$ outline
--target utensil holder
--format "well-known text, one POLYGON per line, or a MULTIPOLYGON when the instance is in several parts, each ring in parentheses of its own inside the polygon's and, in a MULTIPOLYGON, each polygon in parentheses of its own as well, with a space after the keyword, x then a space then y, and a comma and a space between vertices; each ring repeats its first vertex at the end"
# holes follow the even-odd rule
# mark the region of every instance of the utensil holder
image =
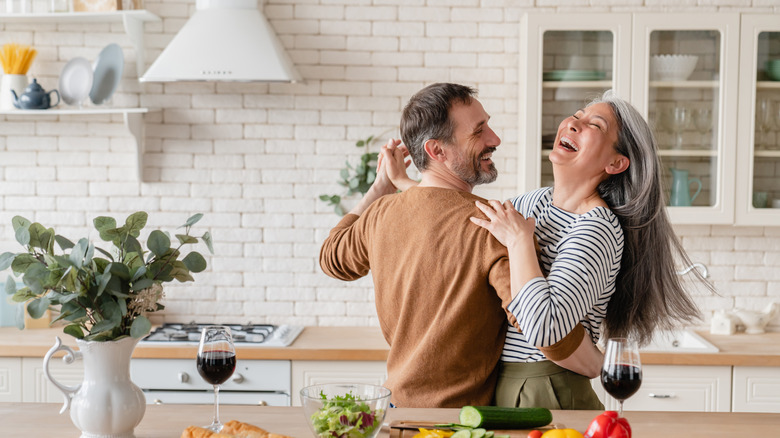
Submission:
POLYGON ((5 74, 0 81, 0 110, 12 110, 16 109, 13 104, 14 98, 11 90, 15 91, 17 96, 21 96, 28 84, 27 76, 18 74, 5 74))

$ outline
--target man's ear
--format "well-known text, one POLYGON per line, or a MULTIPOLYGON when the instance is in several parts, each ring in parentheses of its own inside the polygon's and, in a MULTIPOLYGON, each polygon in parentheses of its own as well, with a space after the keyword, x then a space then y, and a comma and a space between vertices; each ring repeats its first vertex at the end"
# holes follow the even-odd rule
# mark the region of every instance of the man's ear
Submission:
POLYGON ((630 161, 628 158, 623 155, 617 155, 607 166, 605 170, 607 174, 613 175, 622 173, 629 167, 630 161))
POLYGON ((446 162, 446 154, 444 149, 440 141, 433 139, 428 139, 424 144, 424 149, 426 153, 432 160, 440 162, 446 162))

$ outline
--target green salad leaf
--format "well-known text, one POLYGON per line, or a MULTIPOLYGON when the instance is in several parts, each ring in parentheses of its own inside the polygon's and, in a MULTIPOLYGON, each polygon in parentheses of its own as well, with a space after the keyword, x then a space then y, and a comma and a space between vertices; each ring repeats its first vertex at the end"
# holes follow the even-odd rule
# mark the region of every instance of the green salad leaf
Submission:
POLYGON ((383 409, 372 410, 369 405, 361 400, 350 392, 343 396, 338 396, 329 399, 322 391, 320 395, 323 401, 323 406, 311 416, 312 424, 319 438, 364 438, 373 436, 376 429, 382 427, 379 423, 385 414, 383 409))

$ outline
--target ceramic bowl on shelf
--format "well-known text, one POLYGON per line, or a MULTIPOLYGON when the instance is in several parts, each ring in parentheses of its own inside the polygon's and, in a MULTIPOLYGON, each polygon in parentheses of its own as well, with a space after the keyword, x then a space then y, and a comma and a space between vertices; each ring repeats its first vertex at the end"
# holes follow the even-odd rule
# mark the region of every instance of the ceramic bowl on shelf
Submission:
POLYGON ((766 67, 765 69, 767 77, 771 80, 776 81, 780 81, 780 59, 766 60, 766 67))
POLYGON ((371 438, 379 435, 389 403, 391 391, 385 387, 367 384, 333 383, 329 384, 312 385, 301 389, 300 395, 304 413, 315 437, 322 438, 337 436, 371 438))
POLYGON ((653 55, 650 60, 650 71, 652 80, 669 81, 683 81, 688 79, 695 69, 698 61, 698 56, 692 55, 678 55, 653 55))

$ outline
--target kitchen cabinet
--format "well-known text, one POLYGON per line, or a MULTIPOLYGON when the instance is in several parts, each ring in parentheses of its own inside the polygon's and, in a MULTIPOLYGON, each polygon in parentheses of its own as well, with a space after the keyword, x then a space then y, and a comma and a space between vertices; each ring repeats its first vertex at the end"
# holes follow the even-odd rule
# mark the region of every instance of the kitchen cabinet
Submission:
POLYGON ((340 383, 345 382, 381 385, 387 380, 386 362, 382 361, 312 361, 294 360, 292 364, 292 406, 301 406, 299 394, 301 389, 310 385, 326 383, 340 383))
POLYGON ((757 367, 735 366, 733 370, 733 399, 732 412, 765 412, 780 413, 780 368, 772 367, 757 367))
POLYGON ((0 402, 22 402, 22 371, 21 366, 22 362, 21 358, 5 358, 0 358, 0 402))
POLYGON ((691 204, 668 206, 672 222, 684 224, 713 223, 735 223, 736 150, 738 101, 740 17, 738 13, 675 14, 655 13, 608 14, 555 14, 531 13, 524 16, 521 23, 522 60, 520 66, 519 132, 522 150, 518 168, 520 192, 552 184, 552 168, 548 160, 558 123, 607 89, 613 89, 619 96, 628 100, 647 118, 657 139, 666 195, 670 198, 673 175, 687 173, 685 180, 701 191, 690 192, 691 204), (675 77, 659 77, 651 69, 653 57, 662 55, 689 55, 697 57, 692 73, 675 77))
MULTIPOLYGON (((22 373, 21 377, 22 387, 22 401, 26 402, 61 403, 64 399, 63 393, 48 380, 44 374, 42 358, 23 357, 22 362, 22 373)), ((53 358, 49 363, 49 370, 52 376, 62 384, 68 386, 77 386, 83 381, 84 377, 83 361, 79 360, 67 364, 61 357, 53 358)))
MULTIPOLYGON (((84 12, 66 13, 12 14, 0 14, 0 23, 18 23, 34 25, 41 23, 106 23, 121 22, 134 48, 136 59, 136 71, 138 78, 142 75, 145 65, 144 22, 159 21, 159 17, 145 10, 129 10, 127 11, 99 12, 91 13, 84 12)), ((65 108, 63 103, 58 109, 36 110, 10 110, 0 111, 0 115, 38 118, 44 115, 49 116, 93 115, 106 114, 122 114, 125 125, 132 136, 136 147, 136 165, 139 181, 143 181, 144 128, 143 115, 149 111, 147 108, 115 108, 100 106, 81 108, 65 108)))
POLYGON ((742 14, 740 52, 739 114, 737 120, 738 125, 736 205, 737 223, 743 225, 780 225, 780 206, 772 206, 772 200, 780 201, 780 81, 772 80, 767 71, 767 60, 780 59, 780 21, 776 15, 766 14, 742 14))

